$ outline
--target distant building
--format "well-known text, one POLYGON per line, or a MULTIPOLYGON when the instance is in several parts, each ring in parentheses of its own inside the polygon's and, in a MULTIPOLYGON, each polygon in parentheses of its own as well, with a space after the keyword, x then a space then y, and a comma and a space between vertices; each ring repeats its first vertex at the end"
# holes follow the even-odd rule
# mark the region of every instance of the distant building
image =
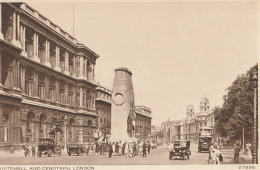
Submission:
POLYGON ((164 139, 173 140, 185 139, 193 142, 197 142, 199 135, 201 126, 202 127, 210 127, 214 128, 215 122, 214 107, 214 109, 210 110, 208 109, 210 108, 208 99, 204 97, 201 101, 200 104, 200 109, 199 113, 196 114, 192 105, 187 106, 186 117, 186 118, 182 120, 172 121, 167 121, 162 123, 161 127, 163 131, 163 135, 164 139))
POLYGON ((111 100, 112 91, 98 84, 97 88, 96 86, 97 95, 96 102, 97 120, 97 131, 98 135, 96 137, 98 138, 102 136, 105 128, 110 132, 111 132, 111 106, 112 98, 111 100))
POLYGON ((151 109, 145 106, 135 106, 136 120, 136 126, 135 137, 141 140, 149 139, 148 138, 148 136, 151 135, 151 125, 152 113, 151 109))

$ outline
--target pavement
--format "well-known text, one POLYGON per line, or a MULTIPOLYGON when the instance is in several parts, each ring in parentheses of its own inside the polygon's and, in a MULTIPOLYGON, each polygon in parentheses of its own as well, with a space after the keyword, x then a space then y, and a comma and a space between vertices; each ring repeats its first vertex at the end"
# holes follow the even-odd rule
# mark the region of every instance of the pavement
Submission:
MULTIPOLYGON (((38 157, 25 157, 23 153, 9 154, 0 154, 0 165, 87 165, 146 165, 208 165, 208 159, 209 153, 207 152, 198 153, 197 148, 197 144, 191 144, 191 154, 190 159, 185 158, 185 160, 175 159, 169 160, 168 146, 166 145, 157 147, 157 149, 152 149, 151 154, 147 154, 147 157, 142 157, 142 155, 137 156, 132 158, 128 158, 125 156, 112 156, 112 158, 108 158, 108 155, 88 155, 82 154, 79 156, 74 155, 70 156, 66 155, 56 156, 58 155, 53 155, 52 157, 48 157, 45 155, 40 158, 38 157)), ((221 152, 224 160, 220 164, 233 164, 233 157, 234 157, 232 149, 222 149, 221 152)), ((251 164, 253 158, 244 154, 240 154, 239 160, 239 164, 251 164)))
MULTIPOLYGON (((228 159, 229 163, 233 163, 234 161, 234 153, 232 148, 229 148, 225 149, 221 149, 222 156, 223 156, 225 162, 225 159, 228 159)), ((252 164, 252 159, 251 152, 249 155, 243 154, 245 153, 240 152, 239 157, 239 164, 252 164)))

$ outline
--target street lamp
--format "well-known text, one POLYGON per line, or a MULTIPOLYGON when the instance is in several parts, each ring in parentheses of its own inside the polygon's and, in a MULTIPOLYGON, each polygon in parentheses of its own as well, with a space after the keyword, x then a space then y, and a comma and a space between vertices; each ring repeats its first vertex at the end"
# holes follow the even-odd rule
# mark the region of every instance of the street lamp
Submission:
POLYGON ((258 73, 256 70, 253 74, 251 81, 250 79, 251 83, 252 87, 253 85, 254 91, 254 115, 253 119, 254 117, 253 126, 253 146, 252 163, 254 164, 258 164, 258 132, 257 132, 258 130, 257 125, 258 121, 257 118, 258 120, 257 105, 257 96, 258 80, 258 73))
POLYGON ((65 130, 64 135, 65 139, 64 143, 65 147, 64 145, 64 151, 66 155, 67 151, 67 126, 68 120, 66 114, 64 118, 65 130))

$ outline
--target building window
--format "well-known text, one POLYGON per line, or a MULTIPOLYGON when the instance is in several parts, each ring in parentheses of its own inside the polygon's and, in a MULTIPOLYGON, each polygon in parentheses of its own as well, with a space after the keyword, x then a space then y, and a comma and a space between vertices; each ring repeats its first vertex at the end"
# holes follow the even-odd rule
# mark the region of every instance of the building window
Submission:
POLYGON ((92 121, 90 119, 88 122, 88 127, 91 127, 92 125, 92 121))
POLYGON ((45 77, 41 74, 39 74, 38 83, 38 96, 39 98, 44 99, 45 97, 45 79, 44 81, 45 77))
POLYGON ((32 133, 33 126, 32 128, 33 125, 33 123, 34 117, 35 117, 33 113, 30 112, 27 117, 27 133, 32 133))
POLYGON ((63 73, 65 70, 65 50, 62 48, 60 48, 60 64, 61 72, 63 73))
POLYGON ((4 114, 3 117, 3 121, 4 135, 4 142, 8 142, 8 129, 9 131, 8 126, 9 122, 9 118, 7 114, 4 114))
POLYGON ((51 65, 51 67, 54 68, 56 64, 56 48, 55 44, 51 41, 50 42, 50 60, 49 58, 51 65))
POLYGON ((55 81, 52 77, 50 80, 49 91, 50 102, 51 101, 55 101, 55 87, 56 89, 55 82, 55 81))
POLYGON ((83 106, 86 106, 87 108, 86 101, 86 94, 87 93, 83 92, 83 101, 82 102, 83 106))
POLYGON ((46 123, 45 125, 46 121, 46 117, 43 113, 40 117, 39 128, 40 132, 40 136, 45 138, 46 136, 46 123))
POLYGON ((33 84, 33 74, 32 70, 26 69, 25 74, 25 94, 29 96, 32 96, 33 84))
POLYGON ((73 89, 74 89, 72 85, 70 85, 69 88, 69 104, 70 106, 74 106, 73 99, 73 89))
POLYGON ((69 70, 71 77, 73 75, 74 71, 73 67, 74 68, 73 60, 74 62, 73 55, 72 57, 71 53, 69 53, 69 70))
POLYGON ((65 102, 64 97, 65 99, 65 83, 64 82, 60 82, 59 91, 59 93, 60 103, 64 104, 65 102))

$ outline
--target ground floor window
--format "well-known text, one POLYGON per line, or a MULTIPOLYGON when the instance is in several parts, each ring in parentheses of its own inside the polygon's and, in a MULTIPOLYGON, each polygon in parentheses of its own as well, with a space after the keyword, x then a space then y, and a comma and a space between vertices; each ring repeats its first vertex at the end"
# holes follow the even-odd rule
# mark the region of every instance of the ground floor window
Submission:
POLYGON ((3 120, 4 134, 4 142, 8 142, 8 122, 9 118, 7 114, 4 114, 3 116, 3 120))

